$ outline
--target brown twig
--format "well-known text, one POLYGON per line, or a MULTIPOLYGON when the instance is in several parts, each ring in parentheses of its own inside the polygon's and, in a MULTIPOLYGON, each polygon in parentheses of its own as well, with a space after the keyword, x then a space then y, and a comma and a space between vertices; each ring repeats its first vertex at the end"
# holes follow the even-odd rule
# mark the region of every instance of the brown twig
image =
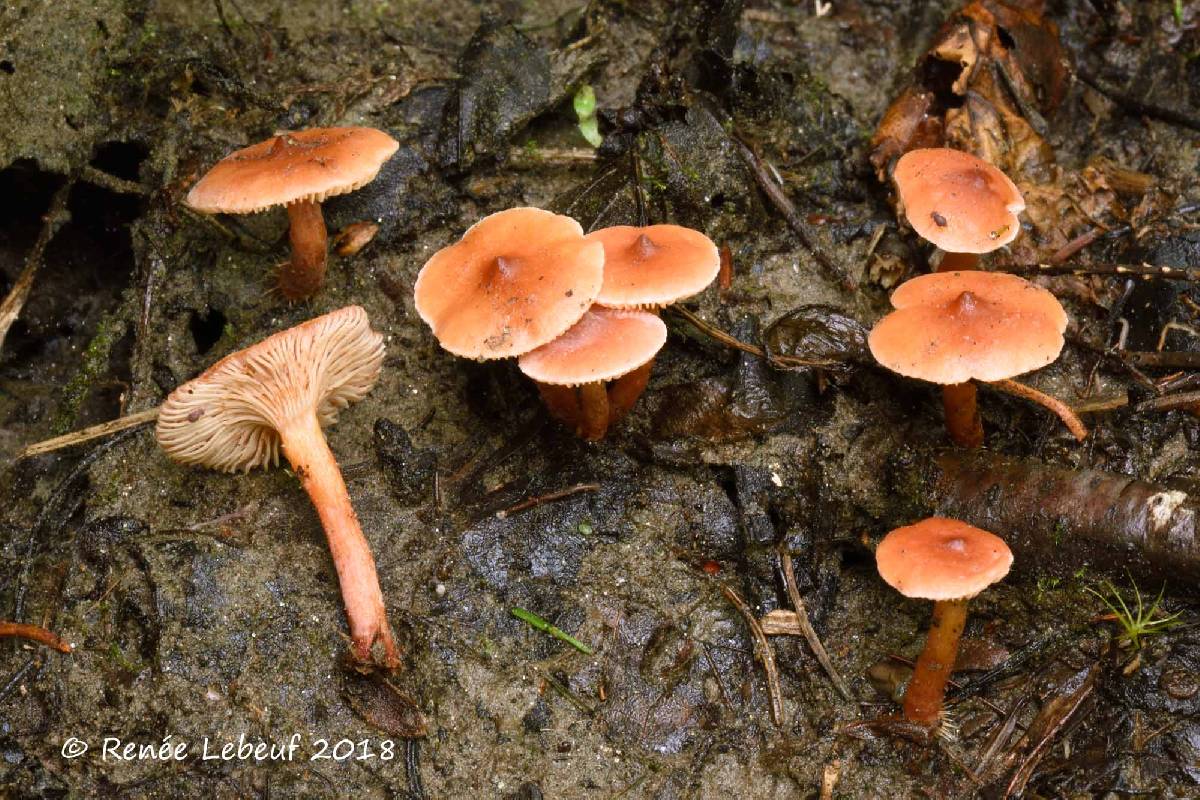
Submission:
POLYGON ((1144 101, 1140 98, 1122 91, 1113 85, 1085 71, 1077 71, 1076 73, 1080 80, 1107 97, 1117 105, 1135 114, 1158 119, 1176 125, 1200 131, 1200 119, 1180 111, 1144 101))
POLYGON ((541 505, 570 497, 580 493, 596 491, 601 487, 596 483, 582 483, 542 495, 528 498, 512 506, 496 512, 495 517, 502 519, 541 505))
POLYGON ((1076 439, 1081 442, 1088 436, 1087 428, 1072 409, 1065 403, 1053 397, 1024 384, 1008 379, 987 383, 991 386, 1012 395, 1031 401, 1042 406, 1058 416, 1076 439))
POLYGON ((853 700, 849 688, 834 667, 828 654, 812 626, 802 597, 799 593, 790 553, 785 548, 780 548, 780 563, 788 596, 796 614, 797 621, 804 637, 819 663, 844 699, 853 700))
POLYGON ((15 637, 38 643, 63 653, 69 653, 73 650, 72 645, 64 641, 54 633, 42 627, 36 625, 3 621, 0 621, 0 637, 15 637))
POLYGON ((707 336, 725 345, 764 359, 768 358, 766 352, 758 346, 742 342, 726 332, 706 322, 690 311, 679 305, 670 306, 671 311, 682 317, 707 336))
POLYGON ((1179 370, 1200 370, 1200 352, 1182 351, 1123 351, 1121 355, 1122 359, 1131 364, 1144 367, 1174 369, 1179 370))
POLYGON ((120 418, 29 445, 17 454, 16 460, 44 454, 153 422, 157 419, 159 408, 155 407, 141 412, 130 414, 120 418))
POLYGON ((1016 274, 1055 275, 1098 275, 1119 278, 1129 278, 1158 279, 1188 281, 1200 281, 1200 269, 1171 266, 1159 266, 1143 263, 1098 263, 1064 264, 1051 260, 1045 263, 1024 263, 1002 262, 989 264, 989 269, 1016 274))
POLYGON ((75 181, 73 177, 66 180, 53 196, 44 217, 41 230, 26 259, 24 268, 13 285, 9 293, 0 304, 0 349, 2 347, 8 331, 19 315, 31 291, 33 280, 42 263, 44 251, 63 223, 69 219, 70 215, 66 207, 68 198, 75 181))
POLYGON ((1200 391, 1190 391, 1153 398, 1142 402, 1133 407, 1134 412, 1153 412, 1183 409, 1191 410, 1200 405, 1200 391))
POLYGON ((821 267, 847 291, 853 291, 858 288, 856 282, 828 257, 815 243, 815 233, 801 218, 794 205, 769 173, 757 155, 743 142, 735 137, 730 137, 743 161, 754 175, 756 182, 775 208, 784 218, 803 247, 808 250, 821 267))
POLYGON ((144 196, 151 194, 150 189, 137 182, 123 179, 89 165, 80 169, 79 178, 89 183, 119 194, 132 194, 144 196))
POLYGON ((777 726, 784 725, 784 711, 778 671, 773 651, 757 619, 750 608, 734 590, 726 585, 722 585, 721 590, 726 599, 742 614, 751 632, 755 654, 763 666, 766 676, 772 721, 777 726))

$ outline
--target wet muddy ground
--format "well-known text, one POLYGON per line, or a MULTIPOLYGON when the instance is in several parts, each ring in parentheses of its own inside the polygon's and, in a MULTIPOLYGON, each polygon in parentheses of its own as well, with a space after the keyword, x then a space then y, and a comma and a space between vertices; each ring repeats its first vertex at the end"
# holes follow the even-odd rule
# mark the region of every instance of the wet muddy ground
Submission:
MULTIPOLYGON (((879 370, 862 351, 861 332, 888 310, 887 287, 924 269, 929 253, 896 218, 869 159, 871 133, 957 3, 834 1, 822 17, 811 6, 761 2, 323 2, 124 0, 12 0, 0 13, 0 288, 8 292, 45 230, 55 233, 0 359, 0 555, 0 617, 45 625, 76 646, 69 656, 8 639, 0 642, 0 794, 16 797, 229 797, 632 798, 1200 796, 1200 648, 1192 562, 1179 567, 1073 542, 1071 509, 1008 517, 1047 557, 1018 558, 1012 576, 974 601, 952 707, 953 735, 927 746, 846 731, 855 722, 891 712, 928 622, 929 604, 902 599, 877 578, 869 545, 891 527, 955 503, 926 481, 945 444, 937 393, 879 370), (484 214, 523 203, 571 214, 589 228, 647 219, 701 227, 732 256, 732 284, 687 304, 706 323, 771 352, 827 362, 819 371, 730 349, 676 313, 645 398, 606 442, 587 446, 550 421, 511 363, 471 364, 442 352, 412 309, 411 284, 423 260, 484 214), (16 462, 23 445, 149 407, 220 357, 311 316, 360 303, 387 338, 386 368, 376 389, 327 432, 371 544, 406 661, 388 685, 345 668, 342 604, 317 517, 285 469, 231 476, 171 464, 145 428, 16 462), (275 265, 285 257, 283 213, 205 220, 181 205, 183 191, 219 156, 284 128, 358 123, 387 129, 402 145, 373 185, 325 204, 330 229, 377 219, 381 232, 360 254, 332 261, 327 288, 307 304, 289 306, 269 291, 275 265), (773 636, 782 713, 777 721, 745 621, 721 590, 732 587, 758 614, 789 606, 778 563, 786 549, 816 628, 853 695, 842 699, 799 639, 773 636), (1130 646, 1101 597, 1136 586, 1178 624, 1130 646), (291 741, 303 742, 292 760, 201 759, 202 742, 291 741), (167 737, 190 746, 182 761, 104 759, 103 738, 158 745, 167 737), (582 84, 594 86, 605 143, 594 153, 579 134, 570 98, 582 84), (511 608, 529 609, 594 648, 588 655, 513 618, 511 608), (805 247, 760 183, 765 176, 790 197, 811 247, 805 247), (354 758, 323 758, 318 739, 354 742, 354 758), (570 496, 520 509, 527 500, 579 486, 570 496), (62 751, 71 736, 93 748, 71 760, 62 751)), ((1078 0, 1047 4, 1071 67, 1040 141, 1061 167, 1040 176, 1061 210, 1025 233, 1027 260, 1095 228, 1083 260, 1200 267, 1196 180, 1200 150, 1200 7, 1195 2, 1078 0)), ((1129 476, 1192 493, 1200 422, 1190 410, 1145 407, 1169 385, 1193 389, 1200 297, 1193 283, 1078 274, 1044 279, 1073 317, 1063 358, 1028 381, 1079 406, 1126 398, 1086 417, 1093 434, 1080 445, 1048 414, 1002 394, 981 392, 990 457, 1129 476), (1135 362, 1115 349, 1183 352, 1182 365, 1135 362)), ((987 514, 994 497, 978 496, 963 513, 987 514)))

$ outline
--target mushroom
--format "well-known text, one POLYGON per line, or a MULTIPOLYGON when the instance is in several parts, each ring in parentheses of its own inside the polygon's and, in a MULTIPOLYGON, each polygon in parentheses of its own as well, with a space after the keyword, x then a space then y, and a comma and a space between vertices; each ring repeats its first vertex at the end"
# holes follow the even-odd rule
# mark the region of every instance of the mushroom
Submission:
POLYGON ((1039 402, 1064 419, 1078 439, 1086 436, 1086 430, 1062 403, 1006 379, 1053 363, 1063 347, 1067 316, 1056 298, 1049 292, 1017 276, 1001 273, 971 271, 928 274, 906 281, 891 296, 895 310, 880 321, 867 337, 870 350, 879 363, 900 375, 942 384, 946 424, 952 439, 965 448, 982 445, 983 435, 973 380, 995 382, 998 387, 1039 402))
POLYGON ((1013 241, 1020 231, 1018 215, 1026 207, 1017 186, 999 169, 972 154, 949 148, 927 148, 908 151, 896 162, 893 177, 906 218, 917 234, 945 252, 938 271, 977 268, 979 254, 991 252, 1013 241))
POLYGON ((619 387, 621 377, 637 372, 644 365, 650 363, 667 340, 666 326, 656 315, 642 311, 613 309, 595 305, 583 318, 564 334, 551 342, 521 356, 518 360, 520 370, 536 382, 550 412, 567 424, 575 426, 578 435, 592 442, 603 438, 612 420, 629 408, 646 383, 632 383, 619 387), (605 387, 606 381, 617 381, 610 390, 605 387), (629 398, 630 387, 637 391, 629 398))
MULTIPOLYGON (((615 226, 593 231, 584 238, 603 243, 605 255, 603 283, 596 301, 601 306, 626 309, 659 309, 703 291, 717 276, 720 270, 720 256, 717 246, 701 232, 677 225, 662 224, 643 227, 615 226)), ((616 380, 608 392, 611 415, 608 424, 615 423, 630 409, 644 390, 654 363, 651 357, 641 366, 616 380)))
POLYGON ((932 620, 925 646, 917 660, 903 703, 905 721, 930 733, 939 726, 943 715, 944 690, 953 668, 967 613, 968 601, 1007 574, 1012 562, 1012 552, 1003 540, 991 533, 953 519, 932 517, 912 525, 894 529, 881 541, 876 550, 877 569, 882 578, 905 597, 935 601, 932 620))
POLYGON ((309 496, 323 524, 339 580, 349 625, 353 656, 360 662, 370 661, 372 645, 378 640, 383 646, 383 664, 391 669, 400 663, 369 545, 363 534, 336 461, 325 440, 321 427, 335 423, 339 410, 365 397, 377 381, 384 354, 382 336, 371 329, 365 310, 357 306, 349 306, 278 333, 219 361, 197 378, 174 389, 160 409, 155 436, 167 455, 177 461, 234 473, 277 464, 281 449, 309 496))
POLYGON ((467 229, 461 240, 435 253, 420 270, 414 288, 416 311, 429 326, 443 348, 459 356, 481 361, 519 356, 553 340, 579 321, 591 306, 601 286, 605 252, 600 244, 585 240, 580 225, 571 218, 535 208, 521 207, 494 213, 467 229))
POLYGON ((259 212, 278 205, 286 206, 290 224, 291 260, 282 266, 279 276, 279 291, 290 301, 309 297, 323 286, 327 257, 327 232, 320 205, 325 199, 356 190, 374 179, 384 163, 397 151, 399 144, 385 132, 363 126, 313 129, 279 134, 267 141, 236 151, 223 159, 192 187, 186 198, 187 205, 200 212, 242 214, 259 212))

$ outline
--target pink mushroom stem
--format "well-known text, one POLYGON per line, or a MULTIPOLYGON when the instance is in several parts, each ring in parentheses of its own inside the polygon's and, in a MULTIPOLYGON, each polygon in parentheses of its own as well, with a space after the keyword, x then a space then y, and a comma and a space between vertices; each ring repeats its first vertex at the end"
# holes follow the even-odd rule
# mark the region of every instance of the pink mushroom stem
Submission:
POLYGON ((610 406, 610 425, 617 423, 629 412, 647 387, 654 362, 652 358, 647 363, 631 372, 613 381, 608 390, 608 398, 610 406))
POLYGON ((370 662, 372 645, 378 640, 383 644, 385 666, 393 668, 399 665, 399 656, 387 616, 373 556, 352 505, 338 465, 328 446, 315 413, 308 413, 280 431, 283 450, 311 500, 321 520, 338 576, 350 631, 353 655, 359 662, 370 662))
POLYGON ((982 445, 984 434, 977 403, 977 391, 974 383, 967 383, 943 385, 943 406, 946 425, 951 438, 960 446, 970 448, 977 448, 982 445))
POLYGON ((289 237, 291 245, 291 259, 282 266, 279 277, 279 289, 287 300, 301 300, 314 294, 323 286, 327 260, 327 232, 320 203, 312 201, 300 201, 287 205, 289 221, 289 237))
POLYGON ((609 400, 607 390, 603 382, 592 382, 579 386, 580 407, 581 411, 578 423, 578 432, 580 437, 593 442, 603 439, 609 426, 610 414, 609 400))

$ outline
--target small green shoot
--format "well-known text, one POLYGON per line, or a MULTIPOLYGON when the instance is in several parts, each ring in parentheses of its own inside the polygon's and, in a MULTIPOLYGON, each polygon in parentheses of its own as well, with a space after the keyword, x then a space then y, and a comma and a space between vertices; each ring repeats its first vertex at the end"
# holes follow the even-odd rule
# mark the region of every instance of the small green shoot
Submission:
POLYGON ((591 655, 595 652, 592 648, 576 639, 539 616, 519 607, 514 607, 510 609, 513 616, 523 621, 535 629, 546 633, 565 642, 581 652, 591 655))
POLYGON ((573 97, 573 106, 578 119, 578 127, 581 134, 584 138, 593 148, 598 148, 604 139, 599 132, 596 114, 596 97, 592 86, 588 84, 583 84, 573 97))
POLYGON ((1120 591, 1110 581, 1105 581, 1103 586, 1106 590, 1104 594, 1091 587, 1086 589, 1100 599, 1110 611, 1123 631, 1117 639, 1122 647, 1129 646, 1135 650, 1140 649, 1142 637, 1162 633, 1180 624, 1179 612, 1167 615, 1160 613, 1163 590, 1160 591, 1152 604, 1146 609, 1139 587, 1133 582, 1134 602, 1134 610, 1130 609, 1120 591))
POLYGON ((1174 0, 1173 4, 1173 8, 1176 24, 1182 26, 1184 15, 1184 11, 1183 0, 1174 0))

